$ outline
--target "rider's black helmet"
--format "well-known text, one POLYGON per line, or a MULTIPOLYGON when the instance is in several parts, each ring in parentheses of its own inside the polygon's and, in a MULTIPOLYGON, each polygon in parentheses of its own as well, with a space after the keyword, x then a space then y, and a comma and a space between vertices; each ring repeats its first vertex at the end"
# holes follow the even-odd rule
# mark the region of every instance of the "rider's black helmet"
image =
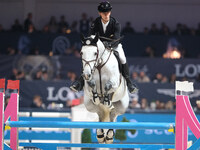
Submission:
POLYGON ((108 1, 104 1, 104 2, 99 3, 98 10, 100 12, 108 12, 112 10, 112 6, 111 5, 108 1))

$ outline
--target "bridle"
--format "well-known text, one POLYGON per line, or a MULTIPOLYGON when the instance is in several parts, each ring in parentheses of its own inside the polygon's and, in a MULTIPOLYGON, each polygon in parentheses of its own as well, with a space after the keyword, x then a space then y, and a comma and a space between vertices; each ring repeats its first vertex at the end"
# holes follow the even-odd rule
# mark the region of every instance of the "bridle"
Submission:
POLYGON ((87 65, 90 67, 91 71, 92 75, 93 74, 98 63, 99 50, 97 46, 95 47, 97 47, 97 51, 96 58, 92 60, 88 60, 90 61, 84 59, 84 58, 81 57, 82 61, 86 62, 85 63, 83 67, 83 68, 87 65), (92 68, 90 64, 92 62, 95 62, 94 66, 92 68))
POLYGON ((83 62, 84 60, 85 64, 83 67, 83 68, 87 65, 89 66, 91 70, 91 74, 93 75, 96 69, 97 69, 99 73, 99 78, 100 84, 101 96, 103 93, 103 91, 101 77, 101 70, 103 66, 107 63, 111 55, 113 50, 112 49, 108 49, 110 50, 109 55, 106 61, 103 63, 103 59, 102 59, 104 52, 105 54, 106 48, 104 50, 100 57, 99 56, 99 50, 97 46, 96 45, 97 49, 97 54, 95 59, 91 60, 89 60, 89 61, 82 58, 81 58, 83 62), (91 67, 90 63, 92 62, 95 62, 93 67, 91 67))

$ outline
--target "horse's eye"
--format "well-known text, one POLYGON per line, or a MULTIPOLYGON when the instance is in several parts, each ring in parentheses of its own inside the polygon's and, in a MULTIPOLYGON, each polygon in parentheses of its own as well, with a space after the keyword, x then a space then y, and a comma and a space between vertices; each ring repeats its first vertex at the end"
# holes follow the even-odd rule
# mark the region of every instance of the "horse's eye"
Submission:
POLYGON ((83 52, 80 52, 81 57, 83 54, 83 52))
POLYGON ((94 54, 96 57, 97 53, 97 52, 95 52, 94 54))

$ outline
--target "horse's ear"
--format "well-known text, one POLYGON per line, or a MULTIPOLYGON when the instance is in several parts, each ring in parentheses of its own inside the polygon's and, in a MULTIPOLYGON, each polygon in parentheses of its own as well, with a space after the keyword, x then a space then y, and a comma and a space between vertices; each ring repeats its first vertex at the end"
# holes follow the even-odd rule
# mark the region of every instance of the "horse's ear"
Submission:
POLYGON ((85 38, 83 34, 81 32, 80 36, 82 43, 85 39, 85 38))
POLYGON ((93 41, 94 43, 98 43, 97 42, 99 38, 99 34, 98 32, 95 36, 94 40, 93 41))

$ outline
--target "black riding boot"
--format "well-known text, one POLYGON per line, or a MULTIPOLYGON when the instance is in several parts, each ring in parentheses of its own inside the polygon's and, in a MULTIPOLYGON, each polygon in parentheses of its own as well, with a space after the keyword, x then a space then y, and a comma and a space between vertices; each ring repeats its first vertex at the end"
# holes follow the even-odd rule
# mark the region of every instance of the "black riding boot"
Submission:
POLYGON ((72 83, 70 87, 70 89, 74 91, 75 92, 81 91, 83 88, 84 84, 84 80, 82 76, 80 76, 80 78, 72 83))
POLYGON ((137 89, 136 85, 131 82, 129 74, 129 68, 127 62, 126 64, 122 64, 122 74, 126 80, 128 89, 130 93, 135 93, 133 92, 137 91, 137 89))

